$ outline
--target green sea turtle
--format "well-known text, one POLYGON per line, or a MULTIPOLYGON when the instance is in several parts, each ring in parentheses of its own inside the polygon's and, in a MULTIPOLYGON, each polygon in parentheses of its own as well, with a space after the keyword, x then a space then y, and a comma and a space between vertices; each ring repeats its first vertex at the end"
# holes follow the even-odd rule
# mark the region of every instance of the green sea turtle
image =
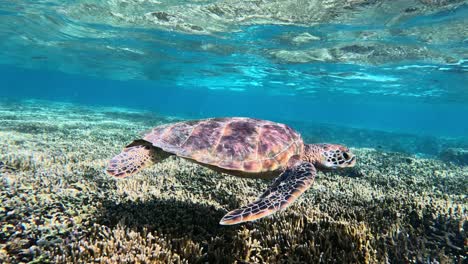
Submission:
POLYGON ((242 177, 270 179, 277 177, 269 187, 256 201, 228 213, 221 219, 220 224, 229 225, 255 220, 267 216, 287 207, 312 185, 316 174, 316 168, 328 169, 353 167, 356 161, 355 157, 346 146, 331 144, 304 144, 300 134, 286 125, 269 121, 249 118, 234 117, 230 118, 216 118, 175 123, 158 126, 142 134, 142 138, 134 141, 124 148, 122 152, 110 160, 106 172, 111 175, 121 178, 134 174, 146 167, 170 156, 175 155, 197 163, 219 172, 242 177))

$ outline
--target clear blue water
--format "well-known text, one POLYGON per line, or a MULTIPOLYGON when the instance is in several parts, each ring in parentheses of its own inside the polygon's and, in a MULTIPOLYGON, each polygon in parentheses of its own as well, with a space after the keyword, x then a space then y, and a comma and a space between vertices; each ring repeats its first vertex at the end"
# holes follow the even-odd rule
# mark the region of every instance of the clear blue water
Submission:
MULTIPOLYGON (((352 127, 435 136, 462 137, 467 135, 468 95, 468 62, 467 35, 468 4, 458 1, 428 5, 424 5, 417 1, 400 2, 379 7, 372 4, 337 11, 344 21, 337 19, 317 19, 316 23, 285 22, 279 18, 267 20, 237 20, 231 17, 225 21, 218 19, 220 26, 211 25, 212 21, 191 20, 189 10, 173 8, 190 4, 184 1, 127 3, 123 1, 0 1, 0 96, 6 100, 35 98, 95 105, 118 106, 150 110, 161 114, 191 118, 215 116, 250 116, 275 120, 333 124, 352 127), (191 32, 180 24, 169 24, 178 15, 196 29, 191 32), (173 15, 158 20, 155 11, 173 15), (297 37, 305 34, 314 38, 301 42, 297 37)), ((217 1, 205 1, 189 7, 209 5, 217 1)))
MULTIPOLYGON (((468 0, 66 0, 0 0, 0 263, 160 263, 276 263, 466 263, 468 213, 468 0), (300 132, 306 143, 326 142, 344 144, 356 154, 357 166, 340 171, 318 172, 315 182, 295 204, 270 218, 231 227, 220 226, 219 221, 226 213, 252 201, 265 190, 268 183, 257 179, 234 179, 173 157, 137 172, 135 176, 120 180, 105 174, 106 164, 139 132, 168 121, 226 116, 245 116, 287 123, 300 132)), ((307 172, 301 168, 300 172, 283 174, 271 190, 286 190, 285 180, 301 174, 289 188, 308 189, 301 179, 307 172)), ((122 159, 123 170, 145 156, 144 151, 140 155, 122 159)), ((301 193, 295 190, 285 195, 267 192, 259 197, 295 197, 301 193)))

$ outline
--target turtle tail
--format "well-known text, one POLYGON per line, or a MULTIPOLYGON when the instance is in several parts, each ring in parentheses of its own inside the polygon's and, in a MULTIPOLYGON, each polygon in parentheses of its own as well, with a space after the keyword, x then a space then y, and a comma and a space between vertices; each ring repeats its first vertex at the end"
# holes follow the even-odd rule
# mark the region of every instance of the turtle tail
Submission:
POLYGON ((160 161, 169 155, 162 150, 153 146, 151 143, 144 140, 136 140, 130 144, 123 149, 123 151, 111 159, 108 164, 106 171, 107 174, 114 176, 118 178, 122 178, 130 176, 140 171, 146 167, 160 161))

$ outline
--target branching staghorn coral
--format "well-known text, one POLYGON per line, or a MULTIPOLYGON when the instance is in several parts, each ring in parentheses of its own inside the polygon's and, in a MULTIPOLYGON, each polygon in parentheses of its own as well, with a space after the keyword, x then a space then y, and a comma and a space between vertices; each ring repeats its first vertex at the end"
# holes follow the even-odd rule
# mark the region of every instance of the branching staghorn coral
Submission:
MULTIPOLYGON (((0 159, 4 165, 15 169, 0 172, 0 262, 107 263, 127 262, 134 263, 246 263, 313 263, 317 262, 336 263, 375 263, 400 261, 415 262, 437 261, 442 262, 463 262, 466 241, 468 168, 434 159, 423 159, 411 155, 368 148, 352 149, 359 158, 359 166, 352 171, 319 173, 313 187, 288 209, 264 220, 230 227, 219 226, 219 219, 229 210, 254 199, 269 181, 236 178, 220 174, 186 161, 172 157, 130 178, 118 181, 105 175, 103 169, 108 159, 140 131, 170 120, 145 114, 117 115, 98 109, 75 106, 45 105, 36 102, 22 105, 23 111, 11 118, 1 130, 0 159), (25 125, 39 121, 47 123, 46 130, 25 125)), ((0 114, 7 112, 8 107, 0 105, 0 114)), ((320 134, 310 136, 321 138, 320 134)))

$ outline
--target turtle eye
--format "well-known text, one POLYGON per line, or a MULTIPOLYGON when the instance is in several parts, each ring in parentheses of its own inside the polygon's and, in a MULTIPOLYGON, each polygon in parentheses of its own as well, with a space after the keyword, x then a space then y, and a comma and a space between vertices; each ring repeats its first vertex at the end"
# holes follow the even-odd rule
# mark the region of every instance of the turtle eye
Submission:
POLYGON ((345 152, 343 154, 344 159, 348 160, 350 158, 348 154, 345 152))

